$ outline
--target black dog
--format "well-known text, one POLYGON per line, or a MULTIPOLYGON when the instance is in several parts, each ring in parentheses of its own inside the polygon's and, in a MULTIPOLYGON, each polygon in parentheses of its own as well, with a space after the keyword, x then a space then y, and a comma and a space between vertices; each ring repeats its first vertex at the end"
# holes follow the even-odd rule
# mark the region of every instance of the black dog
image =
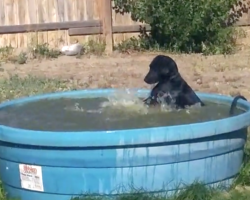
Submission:
POLYGON ((190 106, 199 103, 202 107, 204 104, 195 93, 192 89, 181 76, 178 71, 177 65, 173 59, 167 56, 159 55, 154 58, 150 64, 150 69, 147 75, 145 76, 144 81, 148 84, 153 84, 157 83, 157 85, 152 89, 149 97, 144 100, 145 104, 149 105, 156 105, 160 103, 158 99, 163 99, 165 104, 166 103, 169 105, 174 105, 175 108, 179 109, 183 109, 187 106, 190 106))
POLYGON ((231 115, 235 114, 234 113, 234 111, 236 107, 237 101, 240 99, 242 99, 246 101, 248 100, 244 97, 245 96, 239 95, 235 97, 234 98, 231 105, 229 113, 231 115))

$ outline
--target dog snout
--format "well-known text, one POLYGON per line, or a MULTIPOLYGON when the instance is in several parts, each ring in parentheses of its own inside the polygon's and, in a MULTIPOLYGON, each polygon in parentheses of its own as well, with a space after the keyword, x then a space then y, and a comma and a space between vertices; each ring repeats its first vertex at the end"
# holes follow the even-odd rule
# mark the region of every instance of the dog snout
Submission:
POLYGON ((149 75, 145 76, 144 81, 145 82, 148 84, 150 84, 149 81, 150 83, 148 76, 149 75))
POLYGON ((144 81, 145 82, 148 84, 154 84, 158 82, 158 78, 156 73, 150 72, 145 76, 144 81))

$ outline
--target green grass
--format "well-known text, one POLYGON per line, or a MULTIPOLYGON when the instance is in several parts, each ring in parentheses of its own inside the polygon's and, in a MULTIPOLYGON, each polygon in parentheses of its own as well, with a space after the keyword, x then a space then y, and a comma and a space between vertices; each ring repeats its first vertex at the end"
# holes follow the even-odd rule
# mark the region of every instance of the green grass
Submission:
MULTIPOLYGON (((162 196, 150 194, 142 194, 141 191, 137 191, 130 194, 113 197, 113 199, 120 200, 246 200, 250 199, 250 189, 247 187, 250 186, 250 140, 248 140, 245 149, 244 164, 243 162, 239 175, 235 179, 233 186, 227 191, 221 191, 220 188, 215 188, 207 187, 200 183, 195 183, 186 187, 186 188, 177 193, 176 193, 171 196, 162 196)), ((32 76, 28 76, 24 78, 21 78, 17 76, 12 76, 8 79, 0 79, 0 102, 5 101, 21 97, 39 94, 59 91, 74 90, 78 89, 78 86, 73 84, 69 81, 36 77, 32 76)), ((110 197, 105 197, 82 196, 73 199, 76 200, 103 200, 110 199, 110 197)), ((15 200, 13 199, 7 199, 1 183, 0 181, 0 200, 15 200)))
POLYGON ((22 78, 21 78, 16 75, 12 76, 8 79, 0 79, 0 102, 17 98, 39 94, 54 92, 70 90, 76 90, 77 86, 72 83, 69 82, 71 81, 63 80, 53 79, 34 77, 36 76, 29 76, 22 78))

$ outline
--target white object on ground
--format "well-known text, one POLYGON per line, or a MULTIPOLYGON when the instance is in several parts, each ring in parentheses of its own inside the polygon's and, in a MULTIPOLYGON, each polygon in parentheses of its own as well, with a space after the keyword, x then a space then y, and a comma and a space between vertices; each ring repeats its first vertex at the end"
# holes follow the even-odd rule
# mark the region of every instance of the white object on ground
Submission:
POLYGON ((65 54, 66 50, 67 52, 69 48, 69 46, 63 46, 61 49, 61 53, 65 54))
POLYGON ((61 52, 64 54, 68 56, 75 56, 80 54, 83 48, 83 45, 82 45, 78 43, 74 43, 76 44, 72 44, 68 46, 64 46, 61 48, 61 52))

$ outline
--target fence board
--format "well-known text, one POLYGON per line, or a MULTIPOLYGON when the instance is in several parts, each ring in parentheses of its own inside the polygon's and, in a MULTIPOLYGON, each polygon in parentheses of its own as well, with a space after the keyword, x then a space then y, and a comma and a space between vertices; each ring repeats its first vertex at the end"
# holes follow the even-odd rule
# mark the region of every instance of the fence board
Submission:
MULTIPOLYGON (((70 43, 73 39, 77 38, 81 42, 86 42, 92 39, 99 40, 101 35, 101 27, 96 27, 89 30, 92 34, 96 32, 100 34, 88 36, 74 36, 81 31, 88 32, 88 28, 81 28, 81 22, 79 22, 79 26, 75 26, 73 21, 97 20, 102 19, 101 13, 102 13, 101 0, 0 0, 0 34, 7 30, 7 32, 16 34, 4 34, 0 35, 0 46, 12 45, 14 47, 27 47, 35 44, 48 42, 51 46, 56 47, 61 45, 70 43), (58 28, 54 29, 46 23, 51 23, 53 22, 57 23, 61 22, 65 23, 61 25, 55 24, 58 28), (72 22, 70 27, 66 28, 61 28, 68 22, 72 22), (36 28, 36 31, 28 33, 25 32, 25 30, 36 28), (15 25, 26 25, 21 28, 17 28, 15 25), (34 24, 42 24, 43 29, 41 26, 34 27, 34 24), (17 33, 17 29, 21 30, 22 33, 17 33), (50 31, 44 31, 47 27, 50 31), (9 26, 12 25, 12 26, 8 28, 4 26, 9 26), (65 30, 69 28, 71 30, 65 30)), ((129 27, 129 25, 139 25, 140 23, 131 20, 130 14, 118 14, 113 11, 112 13, 113 17, 112 18, 115 34, 113 35, 114 43, 119 43, 123 40, 139 34, 135 32, 139 26, 129 27), (118 26, 123 27, 122 31, 117 29, 118 26), (127 31, 123 28, 125 27, 129 33, 123 33, 127 31)), ((250 24, 250 14, 244 14, 238 24, 250 24)))

